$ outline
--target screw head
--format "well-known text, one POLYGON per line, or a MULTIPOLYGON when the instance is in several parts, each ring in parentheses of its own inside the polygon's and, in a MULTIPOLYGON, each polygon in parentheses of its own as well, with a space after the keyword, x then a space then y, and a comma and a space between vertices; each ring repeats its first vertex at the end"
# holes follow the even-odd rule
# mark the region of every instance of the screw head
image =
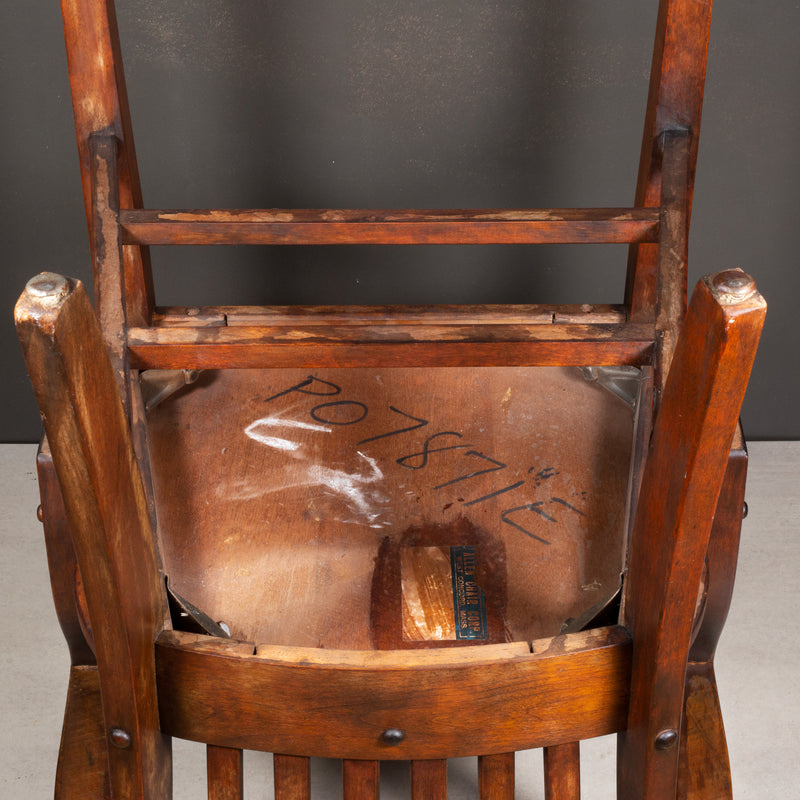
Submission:
POLYGON ((119 728, 112 728, 110 731, 109 736, 111 743, 116 747, 120 749, 127 749, 131 746, 132 740, 131 735, 123 729, 119 728))
POLYGON ((667 729, 658 734, 655 740, 655 748, 660 751, 665 751, 674 747, 678 741, 678 733, 673 729, 667 729))
POLYGON ((390 746, 394 746, 399 744, 405 739, 405 733, 401 729, 391 728, 384 731, 381 737, 384 743, 390 746))

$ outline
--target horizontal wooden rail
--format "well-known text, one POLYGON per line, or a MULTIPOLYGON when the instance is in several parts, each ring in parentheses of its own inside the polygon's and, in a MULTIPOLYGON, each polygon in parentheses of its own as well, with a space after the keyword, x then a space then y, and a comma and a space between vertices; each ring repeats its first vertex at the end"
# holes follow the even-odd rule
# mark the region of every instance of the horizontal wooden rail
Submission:
POLYGON ((659 208, 592 208, 588 209, 465 210, 123 210, 119 212, 123 244, 145 245, 274 244, 515 244, 580 243, 639 243, 656 241, 659 227, 659 208))
POLYGON ((227 640, 173 632, 162 633, 155 646, 162 730, 171 735, 221 746, 333 758, 403 760, 487 755, 575 741, 622 730, 627 715, 631 641, 623 628, 610 627, 533 642, 413 651, 340 651, 310 648, 258 646, 233 643, 227 640))
POLYGON ((549 366, 622 365, 640 366, 651 361, 654 329, 647 325, 611 324, 453 325, 417 325, 385 323, 345 325, 165 327, 133 328, 129 330, 128 343, 132 367, 140 369, 177 369, 331 367, 549 366))
POLYGON ((153 320, 153 326, 175 326, 204 327, 216 325, 241 326, 354 325, 380 325, 388 320, 397 325, 415 325, 421 323, 430 326, 499 324, 520 325, 560 323, 602 324, 626 322, 625 306, 608 304, 556 305, 534 304, 460 304, 446 305, 254 306, 220 306, 182 307, 174 306, 158 308, 153 320))

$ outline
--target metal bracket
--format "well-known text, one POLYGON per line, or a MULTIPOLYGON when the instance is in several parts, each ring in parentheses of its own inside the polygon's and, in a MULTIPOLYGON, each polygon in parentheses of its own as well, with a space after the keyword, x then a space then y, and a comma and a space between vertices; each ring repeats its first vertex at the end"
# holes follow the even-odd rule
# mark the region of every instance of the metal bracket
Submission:
POLYGON ((585 379, 590 382, 595 382, 618 398, 634 411, 637 409, 643 375, 642 371, 635 367, 627 366, 601 366, 599 367, 581 367, 581 371, 585 379))

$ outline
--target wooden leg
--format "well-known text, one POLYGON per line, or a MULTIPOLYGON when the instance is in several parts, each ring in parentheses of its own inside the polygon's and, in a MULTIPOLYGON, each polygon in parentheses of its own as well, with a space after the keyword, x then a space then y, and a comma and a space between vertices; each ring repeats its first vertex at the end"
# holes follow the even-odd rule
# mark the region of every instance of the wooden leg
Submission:
POLYGON ((747 466, 747 456, 743 443, 731 452, 710 538, 706 562, 708 574, 703 616, 692 645, 686 678, 677 793, 678 800, 731 800, 732 790, 727 746, 714 673, 713 660, 718 641, 729 609, 737 562, 747 466))
POLYGON ((81 800, 101 798, 110 800, 111 796, 108 775, 108 768, 98 669, 92 666, 71 667, 70 677, 54 792, 55 800, 81 800))
POLYGON ((728 754, 712 662, 700 664, 690 664, 687 674, 686 693, 682 726, 677 796, 678 800, 731 800, 732 792, 728 754))
POLYGON ((82 624, 77 602, 77 565, 70 528, 59 483, 46 439, 42 443, 37 456, 37 475, 39 483, 41 506, 40 518, 43 524, 51 587, 57 617, 69 649, 71 664, 75 666, 96 664, 95 656, 82 624))

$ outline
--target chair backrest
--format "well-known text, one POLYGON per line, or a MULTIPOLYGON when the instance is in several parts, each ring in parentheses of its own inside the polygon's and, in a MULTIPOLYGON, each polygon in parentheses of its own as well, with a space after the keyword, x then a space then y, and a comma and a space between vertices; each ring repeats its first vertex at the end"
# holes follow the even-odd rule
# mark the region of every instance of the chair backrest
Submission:
MULTIPOLYGON (((167 797, 170 776, 168 735, 209 743, 209 797, 237 797, 241 791, 241 747, 271 751, 275 756, 276 793, 285 798, 308 796, 308 756, 343 758, 347 800, 376 796, 379 760, 411 760, 413 798, 445 797, 445 758, 479 754, 481 797, 513 797, 513 751, 545 747, 547 797, 578 797, 578 740, 620 731, 620 797, 674 796, 686 666, 708 538, 764 309, 752 281, 737 270, 703 280, 687 310, 687 243, 711 7, 700 0, 661 0, 636 195, 630 208, 427 210, 168 210, 143 207, 112 0, 61 0, 94 273, 96 326, 83 288, 54 275, 33 279, 17 308, 18 323, 70 522, 97 656, 113 796, 167 797), (215 597, 223 581, 210 577, 212 553, 226 566, 223 544, 254 560, 263 554, 234 542, 254 525, 231 511, 220 534, 208 497, 230 443, 209 434, 226 416, 267 449, 297 453, 313 434, 348 429, 346 444, 361 471, 325 462, 342 456, 325 445, 311 467, 316 485, 330 489, 365 517, 366 499, 387 505, 370 482, 383 469, 366 445, 394 443, 428 425, 433 416, 371 388, 369 395, 347 396, 338 381, 349 369, 363 388, 367 373, 403 398, 429 393, 449 410, 475 404, 474 416, 491 427, 493 415, 517 413, 510 398, 551 387, 544 415, 564 406, 562 391, 574 380, 545 370, 580 367, 629 403, 623 423, 639 427, 615 444, 620 453, 595 462, 607 443, 571 448, 562 492, 513 499, 518 486, 546 484, 559 471, 546 463, 492 485, 478 482, 501 473, 512 461, 467 439, 463 430, 443 421, 418 449, 391 451, 387 462, 415 472, 434 453, 456 451, 472 460, 455 473, 430 472, 439 515, 451 506, 495 508, 501 526, 547 548, 551 545, 528 521, 573 515, 573 535, 592 535, 607 507, 596 503, 593 516, 566 492, 568 472, 600 481, 621 467, 623 482, 595 485, 595 495, 614 494, 618 554, 604 565, 603 590, 627 570, 621 601, 601 627, 600 608, 575 604, 595 583, 578 581, 541 627, 511 624, 491 595, 475 600, 474 587, 500 563, 525 561, 527 550, 498 547, 477 574, 469 561, 482 535, 473 521, 431 525, 434 501, 389 496, 412 521, 401 538, 364 551, 343 582, 360 577, 363 613, 372 614, 369 643, 352 645, 347 621, 332 623, 319 602, 311 649, 281 632, 273 639, 258 638, 270 627, 256 597, 237 600, 248 620, 225 639, 215 597), (159 307, 155 300, 148 247, 177 244, 346 244, 455 244, 626 243, 630 250, 624 302, 611 306, 159 307), (449 603, 494 632, 457 649, 423 641, 435 624, 389 597, 422 562, 435 573, 444 556, 449 603), (202 377, 180 412, 152 412, 160 398, 195 376, 195 370, 233 370, 215 396, 202 377), (177 564, 193 560, 195 595, 163 586, 177 564), (357 429, 377 398, 387 407, 383 428, 357 429), (302 419, 287 419, 268 402, 308 400, 302 419), (455 388, 485 368, 486 384, 461 401, 455 388), (232 390, 250 399, 246 417, 233 410, 232 390), (441 490, 485 487, 441 501, 441 490), (455 722, 465 706, 482 725, 455 722), (567 610, 580 616, 553 638, 567 610), (199 630, 171 630, 182 615, 199 630), (206 429, 196 422, 198 409, 211 419, 206 429), (426 512, 415 526, 414 501, 426 512), (327 625, 337 634, 321 648, 327 625), (632 538, 626 564, 624 536, 632 538)), ((286 519, 303 519, 299 541, 325 542, 325 513, 306 498, 286 519)), ((585 415, 596 429, 616 430, 617 417, 604 407, 585 415)), ((571 401, 576 414, 561 421, 559 436, 581 416, 587 394, 571 401)), ((507 450, 530 450, 532 441, 512 430, 507 450)), ((568 555, 548 549, 557 573, 571 571, 568 555)), ((254 582, 230 572, 228 585, 252 593, 254 582)), ((539 610, 527 605, 517 615, 531 620, 539 610)), ((307 571, 295 583, 315 582, 307 571)))

